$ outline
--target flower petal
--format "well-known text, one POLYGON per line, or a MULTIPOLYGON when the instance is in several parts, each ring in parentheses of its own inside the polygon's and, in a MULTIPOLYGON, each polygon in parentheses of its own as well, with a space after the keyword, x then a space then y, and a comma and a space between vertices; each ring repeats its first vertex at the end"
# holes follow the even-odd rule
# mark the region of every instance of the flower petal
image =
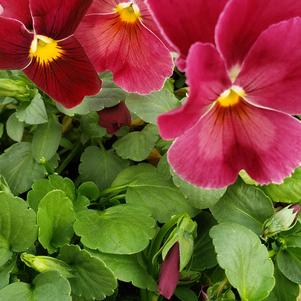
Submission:
POLYGON ((226 108, 217 105, 190 130, 180 137, 176 139, 168 154, 169 161, 176 172, 184 179, 196 185, 206 188, 220 188, 234 183, 241 169, 246 170, 249 175, 260 184, 279 183, 293 171, 301 163, 301 123, 296 119, 283 113, 266 109, 258 108, 241 101, 238 105, 226 108))
POLYGON ((3 17, 12 18, 21 21, 28 29, 32 29, 32 20, 29 8, 29 0, 13 0, 15 1, 9 0, 0 0, 0 6, 2 6, 3 10, 2 15, 1 13, 1 8, 0 11, 0 15, 3 17))
POLYGON ((158 287, 160 295, 164 296, 165 298, 170 299, 173 295, 180 277, 179 269, 180 259, 180 255, 179 244, 177 241, 169 251, 161 266, 160 271, 159 283, 158 287))
POLYGON ((44 1, 38 0, 30 0, 30 6, 32 14, 34 21, 34 28, 37 34, 46 36, 56 40, 64 39, 74 33, 74 32, 87 11, 93 0, 48 0, 44 1))
POLYGON ((301 100, 300 102, 301 89, 301 18, 297 17, 277 24, 270 27, 261 34, 251 49, 244 62, 240 73, 237 80, 237 85, 242 86, 245 90, 250 101, 255 104, 279 110, 291 114, 301 114, 301 100))
POLYGON ((222 92, 231 86, 231 82, 227 74, 224 63, 213 45, 209 44, 195 43, 191 48, 187 60, 187 81, 190 88, 190 93, 187 100, 183 106, 165 114, 159 115, 158 122, 161 136, 165 139, 172 139, 181 135, 195 125, 195 124, 208 109, 211 104, 219 97, 222 92))
POLYGON ((34 57, 32 62, 24 71, 27 76, 51 97, 62 104, 67 108, 73 107, 79 104, 85 96, 96 94, 100 89, 100 80, 94 68, 79 43, 73 36, 60 42, 59 45, 63 51, 63 56, 48 63, 40 65, 34 57))
POLYGON ((301 16, 301 1, 291 0, 232 0, 226 7, 217 25, 216 34, 216 42, 220 51, 225 59, 229 69, 237 64, 240 65, 243 61, 249 50, 262 31, 266 29, 271 25, 290 18, 298 16, 301 16))
POLYGON ((146 94, 161 89, 166 78, 172 74, 173 65, 169 51, 156 35, 155 35, 140 22, 133 24, 128 24, 121 22, 118 15, 114 13, 109 15, 87 15, 76 34, 98 71, 102 71, 109 70, 113 72, 114 81, 121 87, 129 92, 136 92, 142 94, 146 94))
POLYGON ((33 34, 29 33, 21 22, 17 21, 17 20, 0 17, 0 69, 22 69, 30 63, 29 51, 33 38, 33 34))
POLYGON ((228 0, 166 0, 164 1, 152 0, 147 1, 156 19, 170 42, 181 54, 180 58, 181 60, 178 66, 182 70, 185 68, 183 62, 188 54, 189 49, 192 44, 196 42, 210 43, 214 43, 214 30, 219 16, 228 0))

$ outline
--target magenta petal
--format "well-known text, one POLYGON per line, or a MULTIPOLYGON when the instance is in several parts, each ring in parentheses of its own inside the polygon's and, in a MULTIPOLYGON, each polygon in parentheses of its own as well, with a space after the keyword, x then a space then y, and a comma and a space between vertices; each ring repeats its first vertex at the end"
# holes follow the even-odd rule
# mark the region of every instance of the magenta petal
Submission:
POLYGON ((17 21, 17 20, 0 17, 0 69, 22 69, 30 63, 30 59, 29 54, 30 48, 33 38, 33 34, 29 33, 21 22, 17 21))
POLYGON ((173 295, 180 277, 179 269, 180 259, 180 255, 179 244, 177 241, 169 251, 161 266, 160 270, 160 274, 158 288, 160 295, 164 296, 165 298, 170 299, 173 295))
POLYGON ((99 125, 107 129, 108 134, 113 134, 117 132, 122 126, 130 126, 131 122, 131 115, 128 109, 123 101, 117 105, 113 107, 106 108, 98 112, 100 118, 99 121, 99 125))
POLYGON ((126 24, 121 22, 117 14, 112 14, 108 15, 87 15, 76 34, 98 71, 110 70, 113 74, 114 80, 119 86, 129 92, 136 92, 142 94, 146 94, 161 89, 166 78, 172 74, 173 66, 171 57, 169 51, 159 38, 155 35, 141 23, 131 24, 126 24))
POLYGON ((216 37, 218 46, 226 61, 229 68, 237 64, 241 64, 250 49, 262 31, 266 29, 271 25, 290 18, 298 16, 301 16, 301 1, 291 0, 232 0, 226 7, 217 25, 216 37))
MULTIPOLYGON (((154 16, 158 23, 162 28, 167 38, 174 47, 180 52, 182 60, 186 58, 190 47, 194 42, 214 43, 214 30, 219 16, 228 0, 166 0, 162 1, 154 0, 148 0, 147 2, 153 12, 154 16)), ((179 63, 178 67, 183 70, 184 66, 183 61, 179 63)))
POLYGON ((28 29, 32 29, 32 20, 29 8, 29 0, 0 0, 0 4, 3 8, 3 11, 1 15, 1 8, 0 11, 0 15, 3 17, 12 18, 21 21, 28 29))
POLYGON ((71 37, 62 41, 58 45, 63 49, 64 53, 63 56, 47 64, 38 64, 34 58, 32 62, 24 71, 27 76, 51 97, 62 104, 67 108, 73 107, 79 104, 85 96, 94 95, 100 90, 100 80, 94 68, 79 43, 74 37, 71 37))
POLYGON ((158 122, 161 136, 165 139, 172 139, 181 135, 195 125, 195 124, 208 109, 209 106, 218 98, 221 93, 231 86, 231 82, 228 76, 223 62, 215 48, 209 44, 196 43, 191 48, 187 60, 187 81, 190 88, 190 93, 187 100, 183 106, 165 114, 159 115, 158 122))
POLYGON ((250 101, 258 105, 276 109, 291 114, 301 114, 301 100, 300 102, 301 89, 301 18, 295 18, 277 24, 271 27, 261 34, 251 49, 244 62, 236 84, 244 88, 250 101))
POLYGON ((279 183, 286 177, 290 175, 295 168, 301 164, 301 123, 296 119, 283 113, 266 109, 261 109, 241 101, 237 106, 224 108, 217 105, 190 130, 180 137, 176 139, 169 151, 168 158, 171 165, 182 178, 196 185, 206 188, 220 188, 234 183, 241 169, 246 170, 249 175, 260 184, 279 183))
POLYGON ((34 28, 37 34, 43 35, 57 40, 63 39, 73 34, 82 19, 87 11, 93 0, 47 0, 43 1, 39 0, 30 0, 30 6, 32 14, 34 21, 34 28))

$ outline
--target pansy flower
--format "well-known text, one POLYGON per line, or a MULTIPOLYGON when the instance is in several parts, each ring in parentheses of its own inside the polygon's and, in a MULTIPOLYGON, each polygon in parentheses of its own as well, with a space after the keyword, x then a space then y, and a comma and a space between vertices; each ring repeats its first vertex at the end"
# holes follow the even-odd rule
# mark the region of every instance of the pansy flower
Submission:
POLYGON ((142 94, 146 94, 161 89, 166 78, 172 74, 173 66, 172 59, 169 50, 161 40, 158 28, 152 19, 148 10, 143 0, 124 1, 118 0, 94 0, 93 4, 88 14, 84 19, 77 31, 76 35, 82 43, 94 65, 99 72, 108 70, 112 72, 115 83, 128 92, 136 92, 142 94))
MULTIPOLYGON (((233 0, 228 2, 218 20, 215 30, 215 44, 197 42, 190 48, 186 63, 186 73, 190 90, 188 99, 182 107, 160 116, 158 121, 161 135, 166 139, 176 138, 168 153, 168 159, 175 171, 184 179, 199 186, 207 188, 219 188, 234 183, 240 170, 244 169, 259 184, 280 183, 301 163, 301 123, 290 115, 301 114, 301 19, 295 16, 301 15, 301 1, 261 0, 233 0)), ((168 3, 174 3, 174 11, 182 1, 167 0, 168 3)), ((211 1, 205 1, 210 8, 211 1)), ((156 0, 148 0, 154 4, 156 0)))
POLYGON ((68 108, 72 107, 80 103, 85 95, 94 95, 100 90, 101 84, 95 69, 91 63, 80 43, 73 34, 90 5, 92 1, 68 0, 49 0, 45 1, 35 0, 0 0, 1 11, 0 22, 0 69, 20 69, 36 84, 51 97, 68 108))
POLYGON ((217 21, 226 4, 230 0, 190 0, 180 1, 166 0, 162 1, 154 0, 147 0, 148 3, 155 18, 161 26, 163 32, 165 33, 166 39, 170 44, 173 49, 179 53, 179 56, 177 60, 177 66, 181 71, 185 71, 185 63, 188 52, 192 44, 196 42, 210 43, 214 43, 214 32, 217 21))

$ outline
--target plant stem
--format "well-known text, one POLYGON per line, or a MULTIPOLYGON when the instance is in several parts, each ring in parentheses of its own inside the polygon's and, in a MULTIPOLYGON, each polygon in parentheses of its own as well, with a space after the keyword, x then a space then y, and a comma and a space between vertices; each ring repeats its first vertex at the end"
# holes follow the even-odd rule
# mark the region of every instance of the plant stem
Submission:
POLYGON ((58 167, 57 172, 59 174, 61 174, 64 170, 70 163, 73 160, 77 153, 80 149, 80 144, 78 144, 80 143, 76 144, 72 151, 69 154, 64 160, 60 166, 58 167))

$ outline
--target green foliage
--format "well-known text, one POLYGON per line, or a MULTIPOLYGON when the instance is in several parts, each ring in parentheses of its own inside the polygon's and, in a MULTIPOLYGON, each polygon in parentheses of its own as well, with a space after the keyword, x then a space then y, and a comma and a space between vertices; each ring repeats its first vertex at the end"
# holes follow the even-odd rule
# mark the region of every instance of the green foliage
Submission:
POLYGON ((226 275, 231 285, 237 289, 241 297, 242 301, 257 301, 264 300, 269 294, 275 285, 275 281, 273 276, 274 268, 273 263, 269 257, 266 249, 261 243, 258 237, 252 231, 241 225, 232 223, 223 223, 213 227, 210 232, 217 255, 217 259, 220 266, 225 269, 226 275))
POLYGON ((47 249, 50 254, 58 250, 56 249, 69 243, 74 234, 73 229, 73 223, 75 220, 75 214, 72 201, 68 198, 64 192, 60 190, 53 190, 46 194, 41 200, 38 207, 37 217, 37 221, 39 228, 39 240, 43 247, 47 249))
POLYGON ((130 282, 136 287, 144 289, 148 289, 154 291, 156 290, 156 283, 152 276, 148 273, 146 265, 143 263, 141 254, 125 255, 107 254, 96 251, 91 250, 90 253, 94 256, 98 257, 105 262, 105 263, 113 272, 117 279, 126 282, 130 282))
POLYGON ((61 276, 56 272, 46 272, 48 273, 39 274, 33 281, 33 286, 27 283, 21 282, 16 282, 11 284, 0 290, 0 301, 30 301, 34 300, 43 301, 71 301, 71 289, 69 284, 67 280, 61 276))
POLYGON ((171 92, 166 85, 161 91, 155 92, 145 96, 136 94, 131 94, 127 95, 126 100, 126 104, 130 110, 136 114, 145 121, 153 124, 157 124, 157 117, 162 113, 167 112, 179 106, 179 102, 177 98, 171 92))
POLYGON ((293 174, 293 175, 289 177, 284 180, 283 184, 278 185, 274 184, 267 185, 262 188, 267 195, 270 196, 273 201, 278 202, 292 203, 299 202, 301 199, 301 168, 297 168, 293 174))
POLYGON ((187 212, 191 216, 195 215, 196 211, 187 201, 183 194, 176 188, 170 180, 168 180, 153 167, 150 165, 141 164, 143 165, 133 166, 122 171, 115 180, 112 185, 112 187, 124 186, 127 188, 125 197, 128 204, 131 204, 137 207, 142 207, 148 210, 153 216, 156 219, 160 222, 166 222, 174 215, 187 212))
POLYGON ((41 166, 34 160, 32 150, 32 144, 29 142, 23 142, 19 143, 13 144, 10 148, 6 149, 4 153, 0 155, 0 174, 4 176, 10 187, 13 193, 18 194, 25 192, 30 188, 34 181, 43 177, 44 175, 44 168, 41 166))
POLYGON ((91 256, 87 251, 81 250, 78 246, 70 245, 65 245, 61 250, 60 255, 60 259, 64 260, 72 269, 74 277, 69 278, 72 290, 72 294, 78 296, 82 296, 88 300, 92 300, 96 299, 101 300, 105 299, 106 296, 112 295, 117 285, 116 279, 111 271, 99 258, 91 256))
POLYGON ((76 221, 74 225, 74 229, 77 235, 81 237, 81 242, 87 247, 93 249, 97 249, 104 253, 121 254, 133 254, 142 251, 147 247, 149 240, 153 238, 155 234, 155 222, 148 212, 140 208, 137 208, 131 205, 119 205, 110 208, 102 212, 94 210, 85 210, 79 213, 76 221))
POLYGON ((155 146, 156 142, 159 139, 156 127, 151 125, 147 125, 142 131, 131 132, 120 139, 114 143, 113 147, 119 156, 124 159, 129 159, 135 161, 142 161, 146 159, 149 155, 155 146))
POLYGON ((81 163, 79 166, 79 172, 82 182, 88 181, 92 181, 101 189, 107 188, 111 185, 113 181, 120 171, 128 165, 127 161, 123 160, 110 151, 107 151, 101 148, 98 148, 94 146, 89 146, 84 152, 81 157, 81 163))
POLYGON ((244 226, 250 229, 259 235, 261 234, 265 220, 272 216, 274 212, 271 200, 260 190, 256 187, 243 184, 238 184, 228 188, 226 193, 215 206, 210 209, 213 215, 218 222, 233 222, 244 226))

